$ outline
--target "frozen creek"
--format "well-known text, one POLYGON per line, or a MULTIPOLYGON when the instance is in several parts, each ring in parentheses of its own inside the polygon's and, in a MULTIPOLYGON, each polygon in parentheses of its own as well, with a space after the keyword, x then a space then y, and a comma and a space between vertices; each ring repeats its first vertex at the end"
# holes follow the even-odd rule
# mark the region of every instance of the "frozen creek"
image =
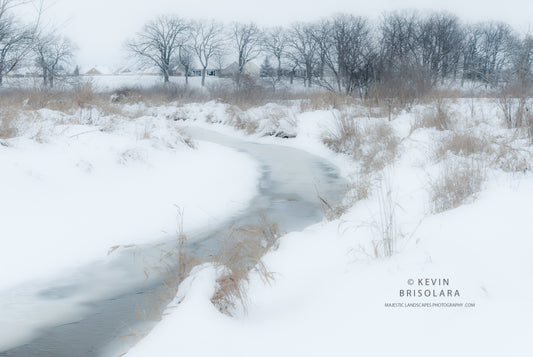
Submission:
MULTIPOLYGON (((101 356, 117 356, 124 352, 145 332, 155 323, 149 318, 161 312, 170 300, 160 301, 164 287, 165 269, 160 269, 162 256, 175 248, 176 240, 174 235, 167 240, 147 245, 117 250, 115 258, 108 261, 99 261, 67 273, 60 279, 11 291, 8 296, 0 296, 0 305, 4 299, 20 314, 18 321, 27 324, 26 333, 17 340, 12 342, 8 350, 0 351, 0 356, 42 357, 101 356), (49 326, 35 328, 34 319, 41 319, 39 326, 49 326)), ((298 231, 323 219, 318 193, 330 201, 339 200, 345 188, 345 182, 339 175, 337 168, 325 160, 298 149, 275 145, 251 143, 199 128, 188 128, 189 133, 197 140, 203 140, 226 146, 248 154, 260 163, 262 170, 257 197, 253 198, 248 209, 217 227, 206 227, 203 231, 187 232, 189 249, 200 255, 208 255, 216 251, 217 237, 230 226, 253 223, 261 212, 270 220, 277 222, 282 232, 298 231)), ((0 327, 5 328, 4 323, 0 316, 0 327)))

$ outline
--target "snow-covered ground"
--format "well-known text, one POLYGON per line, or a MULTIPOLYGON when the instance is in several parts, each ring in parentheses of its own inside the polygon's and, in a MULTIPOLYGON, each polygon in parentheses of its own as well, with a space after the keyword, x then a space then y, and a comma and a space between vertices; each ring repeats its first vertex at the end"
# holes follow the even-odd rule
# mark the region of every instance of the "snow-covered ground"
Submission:
MULTIPOLYGON (((89 76, 82 77, 82 79, 90 81, 94 86, 96 88, 101 91, 110 91, 126 87, 135 87, 148 88, 159 84, 163 84, 163 80, 161 76, 153 75, 139 75, 133 74, 131 75, 111 75, 89 76)), ((210 86, 225 82, 229 80, 213 77, 206 77, 206 85, 210 86)), ((189 82, 190 86, 197 88, 201 88, 201 77, 190 77, 189 82)), ((177 85, 185 85, 185 77, 171 77, 170 82, 177 85)))
MULTIPOLYGON (((154 86, 163 84, 163 76, 146 74, 129 74, 127 75, 85 75, 77 77, 69 77, 57 79, 56 87, 61 89, 66 88, 73 84, 88 83, 92 84, 93 88, 99 91, 104 92, 111 91, 123 88, 149 88, 154 86)), ((18 78, 8 77, 5 81, 4 87, 21 88, 39 88, 42 84, 42 78, 18 78)), ((231 79, 226 79, 214 77, 206 77, 206 86, 216 85, 220 83, 227 83, 231 79)), ((197 88, 201 88, 201 77, 190 77, 189 82, 190 86, 197 88)), ((185 85, 185 77, 171 77, 170 82, 176 85, 185 85)))
MULTIPOLYGON (((530 339, 533 334, 532 282, 533 264, 529 254, 533 249, 533 228, 530 223, 533 180, 531 173, 531 146, 514 131, 505 128, 494 103, 479 99, 476 112, 471 112, 468 101, 453 102, 449 109, 454 122, 454 132, 467 132, 488 140, 488 147, 471 153, 448 151, 438 156, 440 144, 453 134, 449 131, 440 131, 414 124, 425 108, 419 106, 411 113, 401 113, 391 124, 399 141, 395 162, 372 175, 373 187, 369 197, 358 201, 338 219, 326 221, 282 237, 279 248, 265 256, 265 263, 275 275, 275 281, 268 286, 254 274, 248 287, 249 304, 247 312, 235 311, 233 318, 222 314, 210 303, 220 271, 210 265, 199 266, 184 283, 162 322, 130 351, 127 356, 171 356, 181 354, 200 356, 355 356, 407 355, 412 356, 530 356, 533 352, 530 339), (450 160, 483 162, 485 179, 480 190, 458 207, 436 214, 432 208, 431 188, 450 160), (395 238, 394 255, 385 258, 380 243, 388 227, 395 238)), ((261 136, 265 131, 254 134, 255 140, 299 147, 330 159, 347 175, 360 173, 360 162, 329 151, 321 142, 322 134, 333 127, 335 110, 301 113, 295 108, 275 108, 271 106, 239 114, 257 119, 259 127, 272 124, 269 113, 285 109, 286 115, 276 115, 278 121, 294 123, 295 139, 285 140, 261 136)), ((223 122, 231 123, 234 110, 224 111, 216 104, 180 108, 182 116, 197 119, 200 125, 217 117, 223 122)), ((358 121, 362 127, 386 120, 360 117, 358 121)), ((232 130, 219 125, 217 129, 228 133, 232 130)))
POLYGON ((495 103, 484 99, 449 101, 447 109, 452 130, 438 130, 421 123, 431 104, 400 113, 390 123, 384 118, 365 117, 365 108, 328 109, 302 112, 300 104, 282 106, 273 104, 244 111, 230 105, 213 102, 154 108, 126 105, 124 112, 147 112, 151 115, 132 120, 103 119, 89 124, 67 124, 56 111, 39 114, 51 123, 27 128, 25 137, 2 141, 9 146, 0 146, 1 232, 13 237, 0 255, 3 268, 0 279, 4 288, 25 279, 37 278, 105 254, 110 245, 137 243, 174 233, 176 213, 174 204, 185 208, 185 226, 188 231, 243 208, 254 191, 258 168, 243 154, 202 142, 195 151, 184 145, 180 128, 195 125, 254 141, 293 146, 333 161, 354 184, 354 191, 366 182, 370 193, 345 202, 349 207, 341 216, 283 236, 278 247, 263 258, 276 279, 268 286, 253 272, 248 287, 248 311, 236 310, 231 318, 219 312, 210 301, 221 269, 207 264, 194 269, 160 323, 126 355, 135 357, 188 355, 197 356, 384 356, 389 355, 430 356, 532 356, 533 282, 531 203, 533 197, 532 148, 525 133, 507 129, 495 103), (434 200, 449 201, 452 191, 436 194, 442 176, 468 164, 472 173, 483 177, 457 207, 441 210, 434 200), (336 130, 336 120, 345 114, 355 121, 363 136, 347 146, 351 151, 357 145, 356 158, 328 149, 321 138, 336 130), (388 258, 384 244, 387 237, 394 238, 393 254, 388 258), (382 126, 392 128, 393 140, 388 137, 382 126), (388 165, 377 165, 392 156, 388 165))
MULTIPOLYGON (((56 78, 55 89, 67 90, 73 86, 79 86, 87 83, 91 84, 93 89, 98 92, 109 92, 120 89, 127 88, 150 88, 163 84, 163 77, 159 75, 149 74, 139 74, 105 75, 85 75, 74 77, 56 78)), ((24 77, 20 78, 14 77, 8 77, 4 79, 3 88, 13 88, 17 89, 24 88, 28 89, 33 88, 41 88, 43 84, 42 78, 36 77, 24 77)), ((325 91, 319 85, 312 88, 307 88, 304 86, 303 79, 296 79, 291 86, 287 80, 277 84, 277 89, 288 88, 290 85, 290 90, 294 92, 308 92, 325 91)), ((205 82, 205 88, 233 88, 234 83, 231 78, 207 76, 205 82)), ((193 76, 188 78, 188 87, 197 89, 198 90, 202 89, 201 80, 201 76, 193 76)), ((170 77, 170 83, 178 87, 185 86, 187 80, 182 76, 174 76, 170 77)), ((258 82, 262 83, 259 78, 258 82)))
POLYGON ((114 246, 154 242, 176 234, 178 208, 184 212, 184 227, 187 232, 221 222, 247 206, 248 200, 254 196, 259 175, 258 164, 245 154, 209 143, 198 142, 194 148, 189 147, 174 122, 163 118, 141 117, 134 120, 110 117, 102 118, 96 123, 82 124, 78 114, 71 116, 48 110, 28 113, 21 136, 3 141, 0 147, 0 164, 2 171, 0 178, 0 235, 2 239, 0 279, 0 290, 33 280, 46 278, 92 261, 105 258, 109 249, 114 246))

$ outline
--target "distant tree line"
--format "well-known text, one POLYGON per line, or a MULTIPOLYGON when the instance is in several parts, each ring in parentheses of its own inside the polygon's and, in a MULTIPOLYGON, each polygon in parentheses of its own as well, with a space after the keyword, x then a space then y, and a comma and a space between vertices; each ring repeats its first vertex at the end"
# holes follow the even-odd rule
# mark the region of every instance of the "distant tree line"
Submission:
POLYGON ((277 80, 287 78, 292 82, 295 77, 301 77, 309 88, 313 83, 344 94, 365 96, 377 91, 383 96, 412 96, 440 82, 449 81, 475 81, 492 87, 502 83, 530 81, 533 55, 533 38, 529 35, 520 35, 503 22, 462 23, 454 14, 446 12, 421 13, 416 11, 397 11, 383 14, 377 26, 373 26, 367 18, 345 14, 334 15, 317 22, 299 22, 285 28, 279 27, 261 29, 254 23, 234 23, 230 27, 214 21, 190 21, 174 16, 161 16, 150 22, 127 44, 127 48, 145 65, 158 66, 166 82, 179 66, 187 74, 193 64, 198 63, 202 70, 202 84, 205 84, 206 70, 216 57, 229 58, 237 63, 236 80, 238 85, 247 63, 261 56, 266 57, 261 68, 261 76, 277 80))
POLYGON ((45 87, 53 87, 55 78, 65 72, 65 67, 69 66, 74 54, 75 46, 68 38, 57 33, 55 29, 46 28, 41 23, 41 18, 43 2, 36 2, 29 0, 0 0, 0 87, 5 77, 17 69, 30 66, 39 69, 45 87), (36 20, 32 23, 26 24, 16 15, 23 5, 32 4, 36 11, 36 20))
MULTIPOLYGON (((533 38, 530 34, 519 34, 503 22, 464 23, 454 14, 446 12, 423 13, 415 11, 396 11, 383 14, 375 26, 366 17, 340 14, 314 22, 298 22, 286 27, 261 28, 254 23, 236 23, 225 25, 213 20, 189 20, 169 15, 160 16, 146 24, 124 47, 144 66, 157 67, 165 82, 178 72, 184 74, 187 82, 192 69, 200 69, 204 86, 208 69, 220 69, 227 61, 236 63, 234 77, 237 87, 242 85, 248 63, 259 58, 262 62, 260 75, 274 86, 284 78, 292 84, 295 78, 301 78, 306 86, 318 85, 336 92, 363 97, 376 95, 382 98, 396 98, 403 102, 416 97, 438 83, 453 81, 461 84, 474 82, 493 87, 503 84, 511 84, 529 88, 532 76, 533 38)), ((53 30, 44 30, 39 24, 25 25, 16 15, 17 9, 27 0, 0 0, 0 85, 6 75, 30 62, 39 69, 45 86, 54 87, 54 79, 71 65, 76 47, 69 39, 53 30)))
POLYGON ((3 83, 4 77, 21 65, 25 57, 31 52, 33 44, 33 40, 36 34, 36 26, 30 26, 22 24, 18 18, 13 13, 18 6, 22 5, 27 1, 19 0, 0 0, 0 86, 3 83))

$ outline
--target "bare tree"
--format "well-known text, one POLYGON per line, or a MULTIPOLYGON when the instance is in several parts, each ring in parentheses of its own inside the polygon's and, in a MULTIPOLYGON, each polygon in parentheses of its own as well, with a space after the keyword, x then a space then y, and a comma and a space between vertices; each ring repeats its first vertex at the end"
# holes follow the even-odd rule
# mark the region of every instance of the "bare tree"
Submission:
POLYGON ((130 41, 126 45, 128 50, 139 60, 142 65, 153 65, 159 68, 164 78, 164 82, 169 82, 169 78, 173 71, 172 65, 179 53, 179 48, 184 45, 186 31, 190 26, 182 19, 175 16, 161 16, 146 24, 143 29, 137 34, 136 38, 130 41))
POLYGON ((507 24, 496 22, 485 22, 465 27, 463 31, 462 49, 462 61, 463 77, 462 84, 467 79, 481 81, 487 84, 496 85, 502 76, 505 69, 511 65, 511 61, 514 52, 512 42, 517 43, 511 29, 507 24))
POLYGON ((60 70, 72 60, 74 53, 75 47, 71 40, 65 37, 52 34, 42 35, 36 40, 34 51, 36 55, 36 59, 37 65, 41 68, 44 82, 44 86, 54 87, 54 80, 58 75, 60 70))
POLYGON ((246 64, 257 57, 258 57, 261 52, 262 33, 255 23, 245 24, 234 23, 233 28, 233 37, 235 49, 237 50, 238 60, 238 70, 236 74, 236 80, 237 86, 240 86, 240 79, 245 69, 246 64))
POLYGON ((276 91, 276 87, 280 80, 276 72, 270 63, 269 58, 265 57, 264 61, 261 65, 260 70, 260 76, 263 82, 269 85, 272 89, 273 93, 277 92, 276 91))
POLYGON ((421 19, 419 13, 415 11, 403 11, 384 14, 380 23, 378 42, 379 51, 376 74, 376 82, 373 86, 374 100, 384 99, 388 105, 390 120, 394 104, 404 107, 412 105, 414 101, 430 89, 431 81, 431 76, 429 72, 422 64, 422 52, 419 40, 420 39, 421 19))
POLYGON ((291 28, 289 32, 287 44, 290 50, 288 54, 294 64, 302 67, 305 71, 305 85, 311 88, 311 82, 314 70, 317 66, 319 58, 319 45, 316 39, 316 32, 317 30, 315 26, 310 24, 295 23, 291 28))
MULTIPOLYGON (((0 0, 0 87, 2 84, 3 78, 17 67, 25 57, 31 50, 34 37, 36 33, 39 22, 38 20, 33 26, 23 26, 15 17, 11 12, 18 6, 28 3, 30 1, 18 0, 0 0)), ((40 18, 40 11, 38 18, 40 18)))
POLYGON ((462 35, 459 19, 455 15, 445 12, 437 12, 432 14, 420 23, 419 36, 419 44, 421 51, 421 58, 423 66, 434 76, 434 82, 439 76, 442 80, 448 75, 453 72, 459 63, 462 35))
POLYGON ((282 59, 285 53, 285 49, 287 44, 287 39, 286 30, 280 27, 275 27, 266 31, 263 40, 263 46, 266 52, 272 55, 276 59, 277 63, 276 74, 279 81, 281 79, 282 71, 282 59))
POLYGON ((219 71, 221 73, 227 64, 226 62, 227 58, 226 59, 227 55, 226 51, 222 50, 219 50, 215 55, 213 59, 215 64, 215 69, 219 71))
POLYGON ((507 45, 512 42, 512 31, 509 25, 499 22, 488 22, 480 25, 481 39, 479 51, 480 59, 479 57, 478 63, 479 67, 478 72, 481 73, 486 82, 493 85, 497 85, 501 72, 509 62, 510 59, 507 45))
POLYGON ((513 50, 511 60, 513 74, 521 88, 524 95, 529 95, 528 90, 533 79, 533 35, 527 34, 521 39, 517 39, 510 44, 512 52, 513 50))
POLYGON ((194 62, 194 55, 191 47, 187 45, 185 45, 180 47, 179 51, 178 60, 178 66, 182 67, 184 71, 185 81, 187 85, 189 83, 188 79, 190 70, 194 62))
POLYGON ((463 28, 463 39, 461 48, 462 54, 462 73, 461 86, 463 86, 466 79, 475 80, 481 79, 481 74, 479 71, 478 64, 480 56, 479 52, 481 39, 481 32, 478 25, 468 25, 463 28))
POLYGON ((499 86, 499 104, 509 128, 518 128, 523 126, 527 127, 530 139, 533 143, 533 118, 529 110, 531 98, 531 86, 533 79, 532 71, 533 69, 533 37, 527 33, 522 39, 517 36, 511 36, 507 45, 511 63, 510 67, 506 72, 506 76, 499 86))
POLYGON ((201 79, 202 86, 205 86, 205 80, 207 68, 209 64, 209 61, 223 50, 225 40, 222 35, 223 28, 221 24, 220 24, 213 20, 209 21, 198 21, 193 24, 191 33, 192 35, 192 48, 202 68, 202 81, 201 79))
MULTIPOLYGON (((319 30, 315 32, 315 39, 320 46, 321 60, 329 69, 335 79, 337 90, 342 91, 347 94, 352 94, 355 89, 365 87, 369 79, 366 72, 368 61, 372 52, 372 42, 370 36, 370 29, 365 18, 348 15, 337 15, 332 19, 324 22, 319 26, 319 30)), ((331 89, 333 88, 327 79, 323 78, 323 82, 331 89)))
POLYGON ((396 71, 403 66, 402 63, 407 62, 413 63, 419 61, 419 52, 418 43, 420 18, 417 12, 405 11, 401 12, 393 12, 384 15, 380 25, 380 40, 383 63, 386 69, 390 71, 396 71))

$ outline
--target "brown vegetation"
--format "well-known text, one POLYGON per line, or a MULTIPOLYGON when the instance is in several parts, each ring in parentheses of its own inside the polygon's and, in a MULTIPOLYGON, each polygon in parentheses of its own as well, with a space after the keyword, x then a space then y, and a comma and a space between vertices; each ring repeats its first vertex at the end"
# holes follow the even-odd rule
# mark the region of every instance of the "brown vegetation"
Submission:
POLYGON ((436 179, 430 182, 430 187, 432 210, 435 214, 457 207, 474 199, 480 190, 486 176, 486 168, 479 160, 469 159, 458 161, 449 159, 442 162, 439 175, 436 179))
POLYGON ((222 312, 231 316, 239 303, 246 312, 247 302, 246 284, 250 281, 250 271, 256 271, 263 282, 268 283, 273 279, 273 273, 269 271, 262 259, 265 253, 276 246, 280 233, 276 223, 270 222, 263 215, 257 224, 236 227, 232 227, 222 239, 220 250, 213 259, 214 263, 222 269, 223 273, 217 280, 217 288, 211 299, 212 303, 222 312))

